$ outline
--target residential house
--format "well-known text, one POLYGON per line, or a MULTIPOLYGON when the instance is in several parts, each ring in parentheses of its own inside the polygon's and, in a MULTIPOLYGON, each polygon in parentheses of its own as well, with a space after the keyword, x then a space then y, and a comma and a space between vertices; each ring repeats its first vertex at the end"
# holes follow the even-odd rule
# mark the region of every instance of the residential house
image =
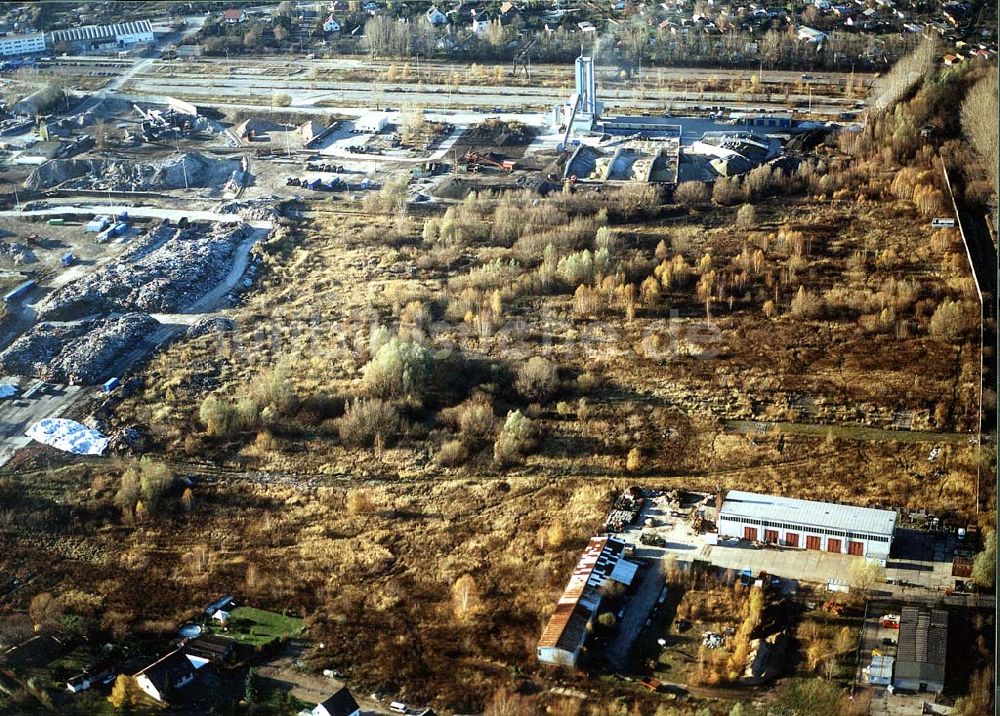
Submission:
POLYGON ((478 36, 481 36, 485 34, 489 28, 490 22, 489 17, 484 14, 477 14, 472 18, 471 31, 478 36))
POLYGON ((425 13, 426 18, 431 25, 438 26, 446 25, 448 22, 447 16, 443 13, 433 4, 425 13))
POLYGON ((91 665, 79 674, 69 679, 66 683, 67 689, 72 693, 78 693, 88 689, 115 674, 115 670, 110 661, 104 660, 91 665))
POLYGON ((813 28, 805 26, 800 26, 797 31, 797 35, 798 39, 817 44, 824 42, 829 38, 827 34, 813 28))
POLYGON ((354 697, 346 687, 342 687, 341 689, 315 707, 311 711, 312 716, 359 716, 360 712, 360 707, 354 697))
POLYGON ((589 34, 596 33, 597 28, 593 24, 588 21, 583 21, 577 24, 581 32, 585 34, 589 34))
POLYGON ((248 17, 245 11, 241 9, 228 9, 223 12, 222 19, 225 24, 232 25, 242 23, 247 21, 248 17))
POLYGON ((224 662, 229 660, 235 652, 236 642, 232 639, 220 635, 210 634, 203 634, 188 641, 183 648, 188 655, 202 658, 212 662, 224 662))
POLYGON ((228 623, 230 618, 230 612, 220 609, 215 611, 212 615, 212 619, 219 622, 220 624, 224 625, 228 623))
POLYGON ((134 677, 138 685, 144 692, 157 701, 165 702, 167 696, 171 690, 182 688, 192 682, 195 678, 197 669, 204 665, 208 661, 196 657, 192 658, 185 654, 180 648, 167 654, 135 674, 134 677))
POLYGON ((341 26, 332 14, 325 19, 323 26, 323 31, 326 33, 339 33, 341 30, 341 26))

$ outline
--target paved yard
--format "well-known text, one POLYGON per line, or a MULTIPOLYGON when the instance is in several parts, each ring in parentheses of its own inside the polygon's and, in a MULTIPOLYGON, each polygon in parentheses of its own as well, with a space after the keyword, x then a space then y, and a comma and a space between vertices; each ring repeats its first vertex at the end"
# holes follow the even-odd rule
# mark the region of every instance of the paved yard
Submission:
POLYGON ((747 542, 742 541, 735 543, 722 543, 707 548, 707 558, 717 567, 738 571, 749 567, 755 576, 762 571, 790 580, 827 584, 830 580, 845 583, 849 582, 850 568, 857 558, 852 556, 816 551, 771 547, 755 549, 747 542))

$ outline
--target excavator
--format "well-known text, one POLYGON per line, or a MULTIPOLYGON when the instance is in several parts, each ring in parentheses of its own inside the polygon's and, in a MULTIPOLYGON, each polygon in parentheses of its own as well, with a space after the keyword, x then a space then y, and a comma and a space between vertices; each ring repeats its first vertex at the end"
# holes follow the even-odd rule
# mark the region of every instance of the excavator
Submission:
POLYGON ((508 160, 497 161, 489 156, 473 151, 469 151, 462 157, 462 161, 465 163, 467 171, 478 171, 479 166, 488 166, 510 173, 516 168, 515 162, 508 160))

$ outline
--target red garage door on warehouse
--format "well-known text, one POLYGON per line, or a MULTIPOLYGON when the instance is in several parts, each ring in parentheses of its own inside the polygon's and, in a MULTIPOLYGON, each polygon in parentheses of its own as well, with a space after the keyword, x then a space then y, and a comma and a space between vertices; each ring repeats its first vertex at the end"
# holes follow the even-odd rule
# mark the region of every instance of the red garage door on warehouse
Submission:
POLYGON ((787 532, 785 538, 786 544, 791 547, 799 547, 799 536, 797 533, 787 532))
POLYGON ((810 550, 820 550, 820 536, 806 535, 806 548, 810 550))
POLYGON ((764 541, 768 543, 777 543, 778 539, 778 531, 776 530, 764 529, 764 541))
POLYGON ((757 529, 753 527, 744 526, 744 539, 751 541, 757 541, 757 529))
POLYGON ((863 542, 850 540, 848 543, 848 553, 851 555, 860 556, 864 555, 863 542))
POLYGON ((842 543, 840 539, 834 538, 828 538, 828 547, 827 551, 833 553, 842 553, 842 543))

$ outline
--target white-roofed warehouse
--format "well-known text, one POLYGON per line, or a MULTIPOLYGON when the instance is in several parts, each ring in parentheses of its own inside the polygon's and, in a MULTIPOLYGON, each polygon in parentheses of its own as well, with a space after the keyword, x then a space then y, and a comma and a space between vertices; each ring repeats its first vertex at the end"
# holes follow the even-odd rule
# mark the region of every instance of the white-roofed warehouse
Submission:
POLYGON ((717 523, 720 537, 732 537, 798 548, 863 556, 884 562, 889 556, 897 518, 894 511, 804 500, 738 491, 728 491, 718 516, 717 523))

